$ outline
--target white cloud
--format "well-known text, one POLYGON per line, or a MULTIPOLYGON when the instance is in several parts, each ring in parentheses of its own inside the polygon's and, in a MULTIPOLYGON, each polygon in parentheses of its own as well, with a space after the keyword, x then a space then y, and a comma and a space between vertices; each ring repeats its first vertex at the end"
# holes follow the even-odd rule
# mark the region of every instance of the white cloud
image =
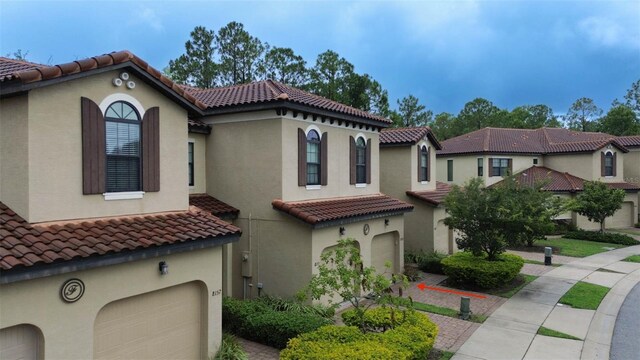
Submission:
POLYGON ((604 10, 595 15, 584 18, 577 23, 577 32, 581 34, 588 39, 588 41, 597 46, 609 47, 626 48, 636 50, 640 49, 640 28, 638 14, 640 14, 640 2, 613 2, 604 10))
POLYGON ((163 31, 163 25, 162 20, 154 9, 147 7, 145 7, 140 10, 139 18, 139 22, 148 26, 157 32, 163 31))

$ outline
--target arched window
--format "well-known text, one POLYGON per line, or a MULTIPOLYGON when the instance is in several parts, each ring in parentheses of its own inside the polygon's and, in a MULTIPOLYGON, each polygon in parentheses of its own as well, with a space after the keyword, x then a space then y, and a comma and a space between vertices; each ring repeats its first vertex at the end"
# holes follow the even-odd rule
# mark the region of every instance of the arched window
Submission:
POLYGON ((105 112, 106 150, 106 192, 116 192, 141 191, 141 152, 140 135, 141 131, 140 126, 140 116, 134 107, 129 103, 122 101, 117 101, 110 105, 105 112))
POLYGON ((307 185, 320 185, 320 172, 321 168, 320 163, 321 159, 320 148, 320 138, 318 133, 314 130, 310 130, 307 135, 307 185))
POLYGON ((609 152, 607 152, 604 157, 604 175, 607 176, 614 176, 614 157, 613 153, 609 152))
POLYGON ((366 166, 366 145, 365 140, 361 137, 359 137, 356 142, 356 183, 362 184, 367 182, 366 176, 367 172, 366 166))
POLYGON ((429 154, 426 146, 422 146, 420 150, 420 160, 419 175, 420 181, 429 181, 429 154))

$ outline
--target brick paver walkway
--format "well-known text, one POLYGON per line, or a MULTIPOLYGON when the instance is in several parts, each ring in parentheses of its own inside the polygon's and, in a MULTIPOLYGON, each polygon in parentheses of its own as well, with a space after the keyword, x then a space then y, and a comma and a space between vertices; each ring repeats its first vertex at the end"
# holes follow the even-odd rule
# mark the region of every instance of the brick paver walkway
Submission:
POLYGON ((237 339, 244 349, 247 354, 249 360, 275 360, 279 359, 279 350, 265 345, 254 342, 238 337, 237 339))
POLYGON ((531 264, 525 263, 523 267, 520 272, 523 274, 531 275, 540 276, 550 271, 556 267, 543 265, 531 264))
POLYGON ((440 315, 428 313, 428 317, 439 326, 439 332, 434 347, 438 349, 454 352, 467 340, 480 325, 480 324, 472 322, 440 315))

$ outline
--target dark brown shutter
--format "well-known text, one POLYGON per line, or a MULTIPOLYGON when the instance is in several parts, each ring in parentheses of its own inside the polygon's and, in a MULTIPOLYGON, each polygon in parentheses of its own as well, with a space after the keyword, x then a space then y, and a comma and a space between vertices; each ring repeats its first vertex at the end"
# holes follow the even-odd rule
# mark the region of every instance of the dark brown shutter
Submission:
POLYGON ((613 153, 613 157, 612 161, 613 165, 612 174, 613 176, 617 176, 617 153, 613 153))
POLYGON ((508 159, 508 174, 506 175, 512 175, 513 173, 513 161, 512 159, 508 159))
POLYGON ((492 164, 493 162, 493 158, 488 158, 488 177, 494 176, 493 168, 492 164))
POLYGON ((159 126, 159 107, 153 107, 146 111, 142 121, 142 179, 143 183, 142 190, 146 192, 156 192, 160 190, 160 148, 159 143, 160 137, 159 126))
POLYGON ((83 194, 100 194, 106 192, 106 167, 105 163, 106 159, 106 155, 105 122, 101 111, 98 105, 88 98, 82 97, 81 102, 82 128, 82 148, 83 170, 83 194))
POLYGON ((605 175, 605 154, 601 152, 601 177, 604 177, 605 175))
POLYGON ((323 133, 321 138, 320 155, 320 163, 321 167, 320 171, 321 179, 321 185, 326 186, 328 183, 328 133, 323 133))
POLYGON ((350 184, 356 184, 356 147, 355 140, 351 135, 350 137, 350 149, 349 153, 350 161, 350 166, 349 170, 350 178, 350 184))
POLYGON ((306 169, 307 165, 306 158, 307 154, 306 153, 306 136, 304 131, 299 128, 298 131, 298 186, 306 186, 307 182, 306 169))
POLYGON ((371 139, 368 139, 367 142, 365 156, 366 176, 366 182, 367 184, 371 184, 371 139))
POLYGON ((421 172, 421 147, 419 144, 417 147, 417 181, 420 182, 422 181, 421 172))
POLYGON ((427 148, 427 168, 426 181, 430 181, 431 166, 430 159, 430 150, 431 149, 427 148))

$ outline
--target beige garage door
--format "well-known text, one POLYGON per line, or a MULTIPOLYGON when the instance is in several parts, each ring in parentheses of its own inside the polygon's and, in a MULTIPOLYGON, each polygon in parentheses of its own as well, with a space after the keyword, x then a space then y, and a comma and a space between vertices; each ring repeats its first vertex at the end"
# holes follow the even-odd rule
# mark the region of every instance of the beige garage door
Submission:
POLYGON ((377 272, 381 273, 385 271, 385 261, 392 261, 392 267, 386 272, 392 273, 396 271, 398 265, 397 261, 395 239, 395 233, 387 233, 385 234, 377 235, 372 240, 372 266, 374 266, 377 272))
POLYGON ((34 360, 43 358, 41 345, 42 343, 42 337, 41 333, 36 327, 29 325, 17 325, 0 330, 0 359, 5 360, 34 360))
POLYGON ((198 283, 189 283, 161 290, 116 301, 105 306, 99 313, 95 321, 94 344, 94 358, 99 359, 199 359, 201 351, 202 327, 201 321, 203 313, 201 307, 202 289, 198 283))
POLYGON ((632 227, 633 225, 632 213, 633 213, 633 202, 626 202, 622 204, 622 208, 617 211, 614 216, 606 219, 605 224, 606 228, 619 228, 632 227))

